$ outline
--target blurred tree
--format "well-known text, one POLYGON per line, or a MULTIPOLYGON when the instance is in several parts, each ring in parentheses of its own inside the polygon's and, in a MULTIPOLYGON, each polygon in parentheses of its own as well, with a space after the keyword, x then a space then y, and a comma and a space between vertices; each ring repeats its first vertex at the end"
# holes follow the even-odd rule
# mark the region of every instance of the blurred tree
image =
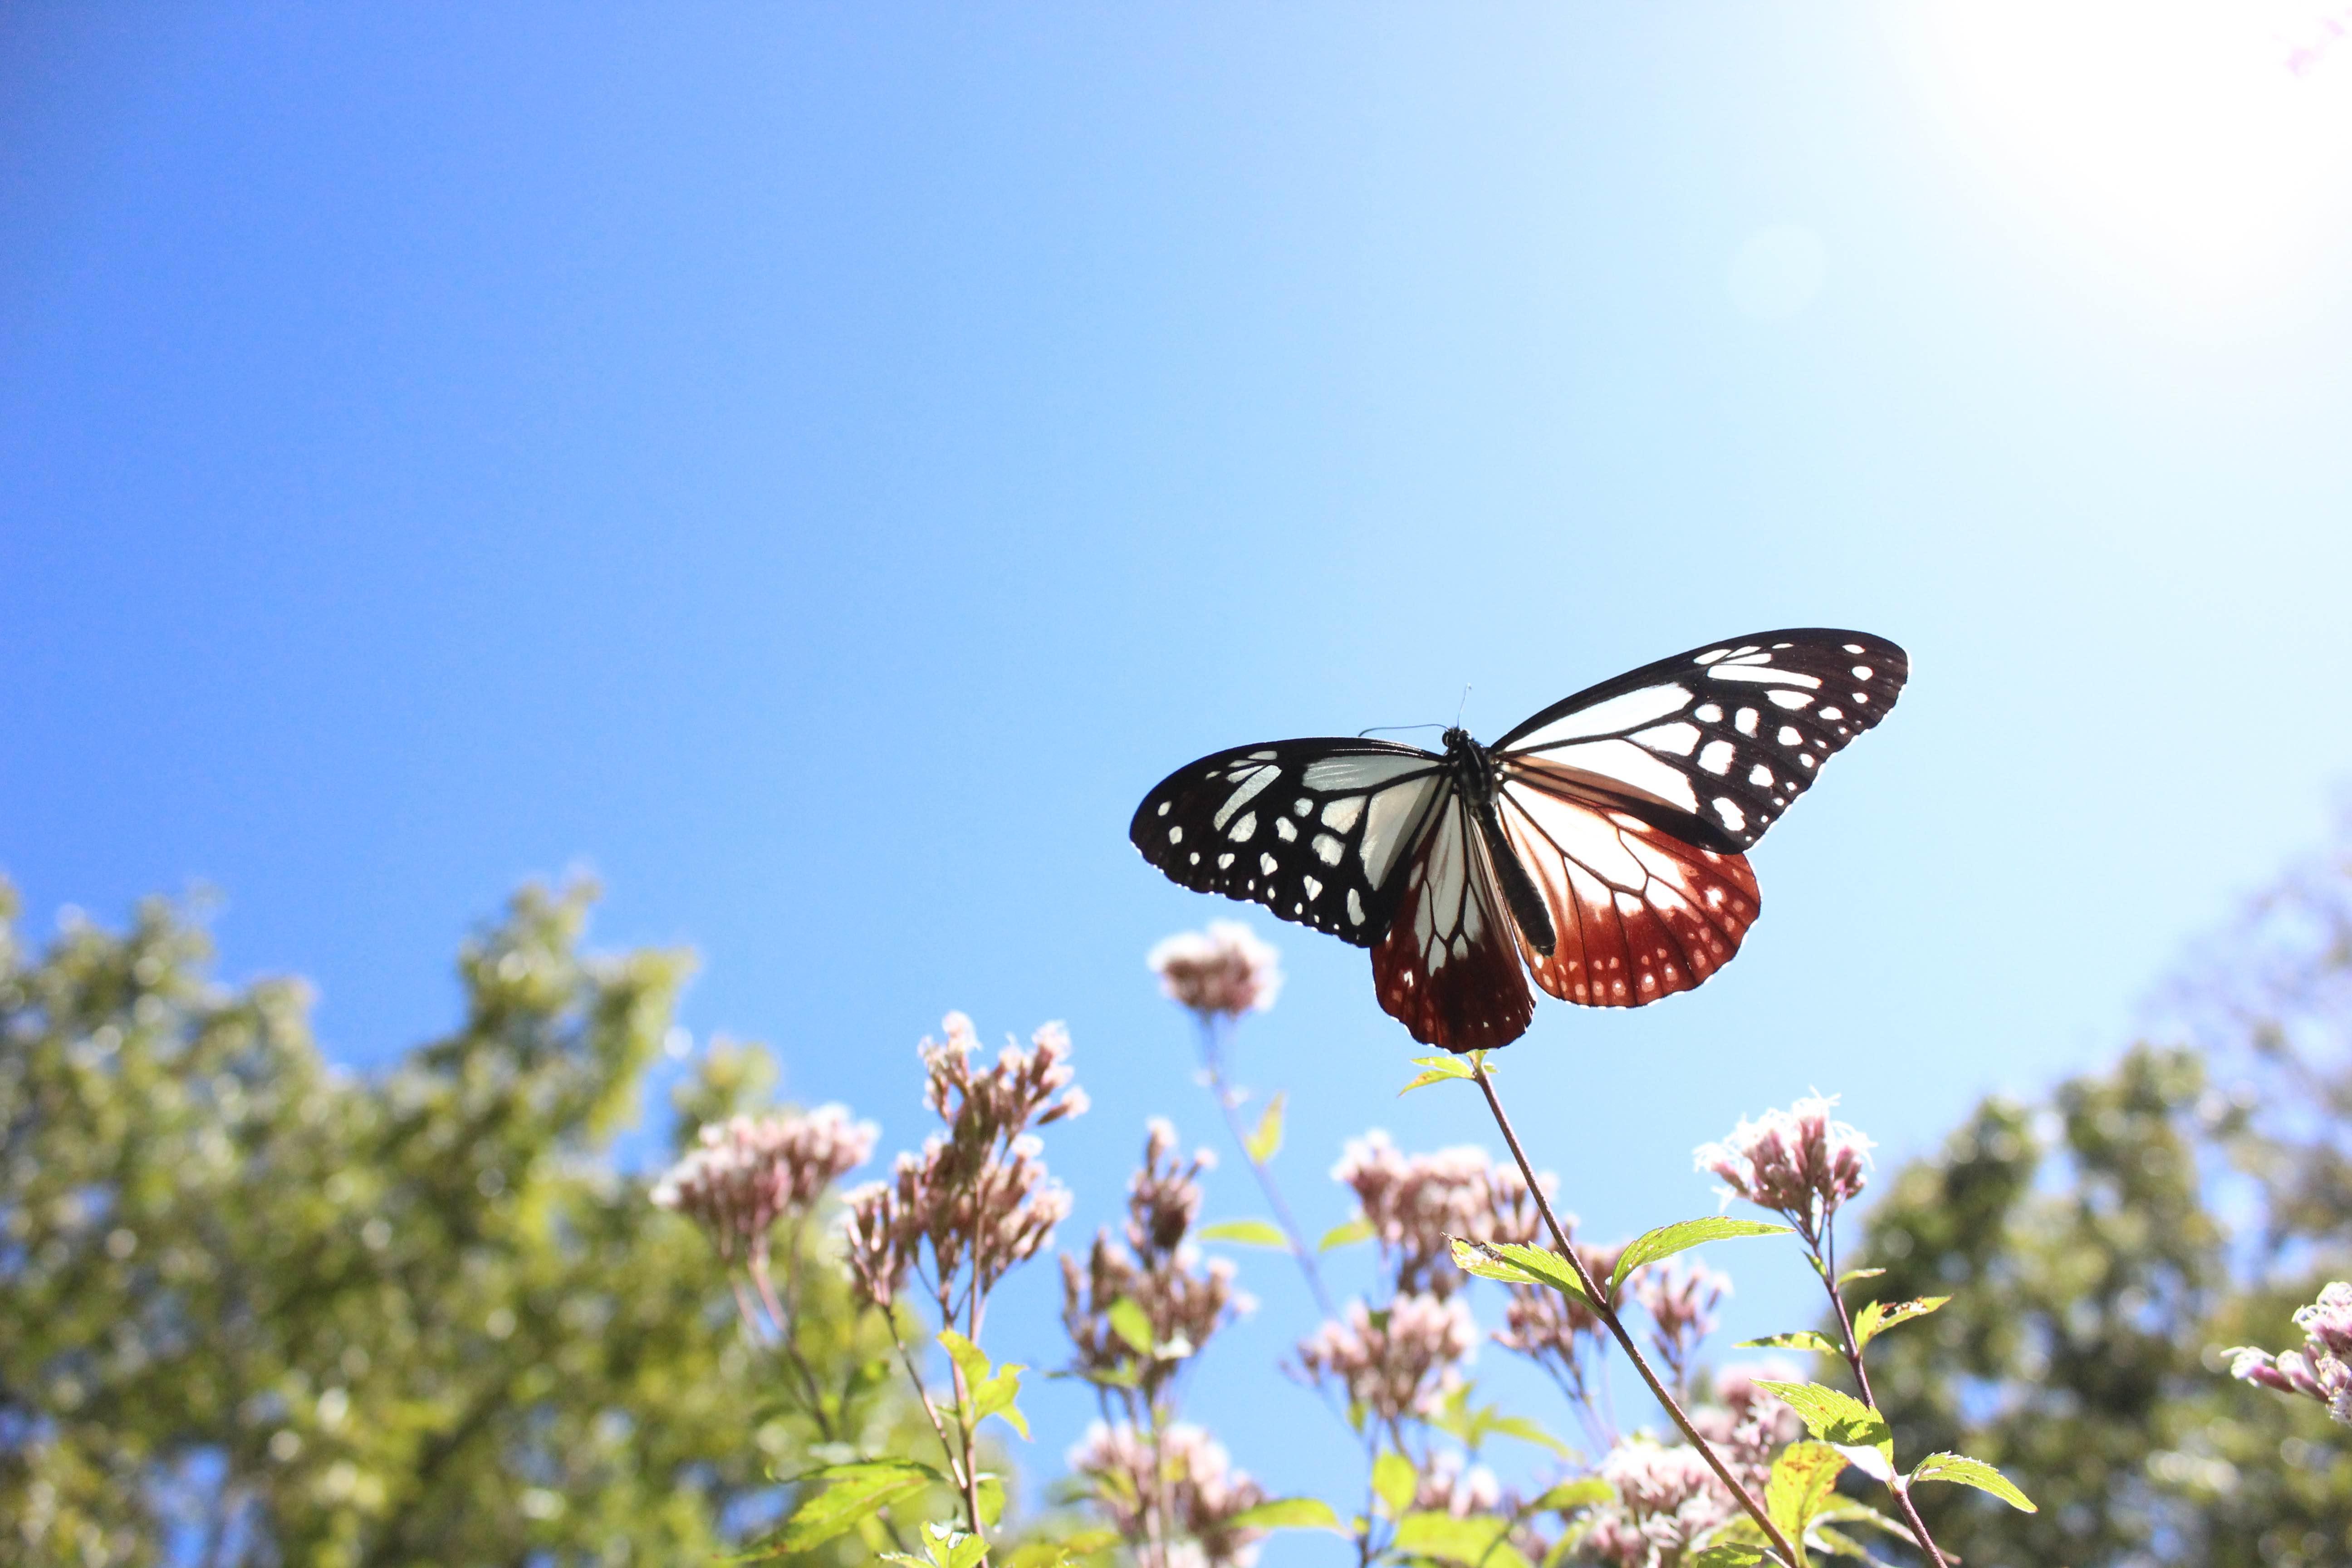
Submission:
MULTIPOLYGON (((464 1024, 376 1078, 330 1068, 309 1033, 305 986, 274 979, 231 992, 207 980, 207 941, 182 911, 151 900, 121 935, 73 918, 37 958, 20 944, 13 892, 0 882, 0 1558, 37 1563, 362 1564, 679 1562, 704 1559, 784 1503, 762 1468, 823 1440, 886 1448, 903 1413, 858 1375, 887 1340, 856 1318, 833 1269, 815 1269, 799 1348, 835 1386, 862 1393, 831 1409, 824 1434, 780 1398, 709 1246, 605 1158, 666 1032, 690 961, 680 952, 583 953, 592 889, 527 889, 461 952, 464 1024)), ((772 1074, 757 1049, 715 1052, 679 1101, 689 1118, 718 1117, 758 1095, 772 1074)))
POLYGON ((2164 1564, 2288 1568, 2352 1562, 2352 1441, 2319 1408, 2229 1380, 2224 1347, 2300 1343, 2288 1320, 2325 1279, 2352 1275, 2352 849, 2342 846, 2258 900, 2245 919, 2165 990, 2167 1046, 2138 1045, 2111 1071, 2065 1081, 2043 1109, 1989 1099, 1936 1155, 1902 1170, 1869 1218, 1864 1261, 1884 1267, 1883 1300, 1951 1293, 1948 1308, 1885 1341, 1874 1380, 1903 1453, 1957 1448, 1995 1463, 2027 1488, 2042 1511, 2024 1515, 1960 1489, 1924 1487, 1918 1495, 1932 1533, 1974 1568, 2164 1564))

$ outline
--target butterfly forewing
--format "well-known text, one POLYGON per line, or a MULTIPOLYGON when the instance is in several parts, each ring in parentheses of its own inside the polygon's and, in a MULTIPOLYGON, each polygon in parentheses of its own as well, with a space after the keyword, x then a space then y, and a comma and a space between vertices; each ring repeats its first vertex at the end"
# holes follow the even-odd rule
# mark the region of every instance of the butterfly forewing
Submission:
POLYGON ((1242 747, 1195 762, 1156 785, 1133 817, 1129 837, 1147 860, 1184 887, 1260 902, 1278 915, 1370 948, 1391 924, 1417 841, 1453 792, 1441 758, 1415 748, 1361 739, 1319 739, 1242 747))
POLYGON ((1693 844, 1720 851, 1745 850, 1809 786, 1822 763, 1885 715, 1907 679, 1907 656, 1895 645, 1866 633, 1801 627, 1710 644, 1646 666, 1548 707, 1510 732, 1492 749, 1503 778, 1526 777, 1552 793, 1611 797, 1645 821, 1693 844))
POLYGON ((1459 795, 1448 800, 1414 856, 1390 927, 1372 954, 1376 988, 1381 1005, 1422 1042, 1461 1052, 1507 1044, 1525 1031, 1533 1016, 1533 999, 1520 968, 1515 926, 1506 911, 1483 839, 1459 795))
POLYGON ((1559 795, 1523 781, 1505 784, 1497 805, 1507 838, 1546 902, 1556 933, 1552 952, 1544 954, 1521 933, 1520 949, 1542 989, 1563 1000, 1589 1005, 1634 1006, 1698 985, 1732 956, 1759 909, 1757 883, 1744 856, 1694 847, 1629 812, 1596 809, 1581 798, 1559 795))

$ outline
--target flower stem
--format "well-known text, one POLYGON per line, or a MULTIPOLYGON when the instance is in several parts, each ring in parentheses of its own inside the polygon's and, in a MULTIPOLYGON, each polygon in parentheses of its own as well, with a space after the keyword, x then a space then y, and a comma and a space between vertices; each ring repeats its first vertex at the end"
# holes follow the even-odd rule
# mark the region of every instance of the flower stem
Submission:
POLYGON ((1564 1260, 1573 1270, 1593 1311, 1610 1331, 1666 1414, 1772 1544, 1784 1566, 1801 1561, 1795 1549, 1764 1507, 1735 1476, 1653 1370, 1602 1289, 1589 1272, 1555 1214, 1507 1117, 1483 1060, 1473 1058, 1472 1079, 1476 1082, 1564 1260))
MULTIPOLYGON (((1851 1316, 1837 1279, 1833 1219, 1825 1218, 1822 1225, 1826 1244, 1825 1250, 1817 1250, 1813 1258, 1835 1313, 1843 1341, 1843 1351, 1865 1405, 1875 1413, 1879 1411, 1864 1364, 1864 1348, 1857 1341, 1851 1316)), ((1936 1568, 1948 1568, 1948 1561, 1929 1535, 1911 1497, 1906 1480, 1890 1479, 1885 1483, 1899 1503, 1918 1545, 1925 1549, 1936 1568)))
POLYGON ((1338 1316, 1303 1234, 1277 1186, 1270 1168, 1252 1152, 1248 1135, 1238 1116, 1237 1100, 1225 1082, 1218 1026, 1213 1016, 1202 1019, 1203 1067, 1213 1097, 1237 1149, 1249 1165, 1291 1247, 1318 1309, 1327 1320, 1338 1316))

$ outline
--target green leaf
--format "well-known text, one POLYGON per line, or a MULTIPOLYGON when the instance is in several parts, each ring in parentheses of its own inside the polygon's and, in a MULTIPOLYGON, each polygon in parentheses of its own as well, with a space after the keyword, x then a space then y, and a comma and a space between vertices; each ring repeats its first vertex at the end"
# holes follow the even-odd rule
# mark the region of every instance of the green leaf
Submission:
POLYGON ((1002 1517, 1006 1499, 1005 1489, 1001 1478, 987 1472, 979 1472, 974 1477, 981 1523, 987 1528, 995 1528, 1002 1517))
POLYGON ((1843 1353, 1841 1347, 1822 1334, 1812 1331, 1798 1331, 1738 1342, 1736 1348, 1764 1348, 1798 1350, 1832 1353, 1843 1353))
POLYGON ((1856 1268, 1839 1274, 1836 1283, 1841 1287, 1852 1282, 1883 1276, 1887 1271, 1881 1268, 1856 1268))
POLYGON ((1118 1339, 1139 1356, 1150 1357, 1155 1348, 1153 1327, 1145 1310, 1132 1299, 1121 1298, 1114 1302, 1107 1313, 1108 1324, 1118 1339))
POLYGON ((1847 1459, 1835 1447, 1819 1442, 1790 1443, 1775 1460, 1766 1487, 1766 1510, 1775 1523, 1792 1540, 1804 1536, 1830 1497, 1838 1475, 1846 1468, 1847 1459))
POLYGON ((1331 1229, 1321 1237, 1317 1246, 1318 1253, 1324 1252, 1369 1239, 1374 1235, 1374 1228, 1367 1217, 1359 1216, 1331 1229))
POLYGON ((1414 1065, 1425 1069, 1399 1091, 1400 1096, 1428 1085, 1453 1079, 1469 1079, 1474 1076, 1472 1068, 1462 1058, 1450 1055, 1436 1055, 1412 1059, 1414 1065))
POLYGON ((1270 1247, 1286 1251, 1290 1249, 1288 1238, 1279 1227, 1265 1220, 1245 1219, 1215 1223, 1204 1227, 1197 1233, 1199 1239, 1233 1242, 1238 1244, 1270 1247))
POLYGON ((1769 1562, 1765 1552, 1758 1548, 1741 1544, 1727 1544, 1707 1547, 1691 1560, 1691 1568, 1750 1568, 1769 1562))
POLYGON ((1591 1304, 1572 1269, 1565 1260, 1547 1249, 1514 1243, 1492 1244, 1459 1237, 1449 1237, 1454 1262, 1466 1273, 1509 1283, 1548 1285, 1578 1300, 1591 1304))
POLYGON ((1573 1458, 1576 1451, 1528 1416, 1492 1416, 1481 1423, 1484 1432, 1518 1438, 1545 1447, 1562 1458, 1573 1458))
POLYGON ((1072 1562, 1118 1544, 1120 1538, 1116 1531, 1106 1530, 1080 1531, 1058 1539, 1030 1542, 1011 1551, 1003 1559, 1004 1568, 1066 1568, 1072 1562))
POLYGON ((850 1530, 887 1504, 918 1493, 943 1479, 931 1467, 909 1460, 880 1459, 825 1467, 791 1479, 796 1481, 825 1480, 831 1483, 824 1491, 803 1501, 781 1526, 750 1544, 744 1552, 726 1561, 749 1563, 803 1552, 850 1530))
POLYGON ((1418 1476, 1414 1465, 1401 1454, 1384 1450, 1375 1458, 1371 1479, 1372 1490, 1387 1507, 1391 1517, 1401 1520, 1410 1511, 1418 1490, 1418 1476))
POLYGON ((1349 1533, 1329 1506, 1318 1499, 1303 1497, 1271 1500, 1242 1511, 1226 1521, 1228 1529, 1323 1529, 1346 1536, 1349 1533))
POLYGON ((1620 1258, 1609 1284, 1612 1295, 1634 1269, 1712 1240, 1789 1233, 1791 1226, 1717 1215, 1695 1219, 1658 1227, 1636 1238, 1620 1258))
POLYGON ((1595 1477, 1560 1483, 1549 1489, 1528 1505, 1529 1511, 1566 1513, 1582 1508, 1612 1500, 1615 1493, 1608 1482, 1595 1477))
POLYGON ((1995 1468, 1982 1461, 1954 1453, 1945 1452, 1928 1456, 1912 1469, 1909 1480, 1944 1480, 1969 1486, 1996 1497, 2022 1511, 2036 1512, 2038 1508, 1995 1468))
POLYGON ((1930 1314, 1951 1300, 1949 1296, 1922 1298, 1892 1305, 1874 1301, 1864 1307, 1854 1319, 1855 1348, 1864 1348, 1881 1332, 1902 1322, 1930 1314))
POLYGON ((962 1373, 967 1384, 975 1385, 986 1380, 993 1370, 992 1363, 984 1352, 961 1332, 949 1329, 937 1334, 937 1342, 945 1349, 955 1365, 962 1373))
POLYGON ((1811 1435, 1845 1451, 1848 1460, 1883 1479, 1892 1478, 1892 1435, 1883 1416, 1853 1396, 1818 1384, 1796 1384, 1758 1380, 1756 1384, 1780 1398, 1801 1415, 1811 1435), (1875 1456, 1875 1462, 1863 1458, 1864 1453, 1875 1456))
POLYGON ((974 1426, 991 1415, 997 1415, 1014 1427, 1025 1442, 1031 1436, 1025 1416, 1015 1403, 1019 1391, 1019 1374, 1027 1368, 1018 1363, 1007 1363, 972 1390, 972 1409, 969 1423, 974 1426))
POLYGON ((1270 1100, 1255 1131, 1244 1139, 1244 1150, 1254 1164, 1264 1165, 1279 1152, 1283 1141, 1285 1093, 1278 1090, 1270 1100))
POLYGON ((1529 1568, 1526 1559, 1507 1539, 1508 1521, 1493 1516, 1461 1518, 1446 1512, 1432 1510, 1408 1513, 1400 1521, 1391 1544, 1397 1552, 1475 1568, 1529 1568))

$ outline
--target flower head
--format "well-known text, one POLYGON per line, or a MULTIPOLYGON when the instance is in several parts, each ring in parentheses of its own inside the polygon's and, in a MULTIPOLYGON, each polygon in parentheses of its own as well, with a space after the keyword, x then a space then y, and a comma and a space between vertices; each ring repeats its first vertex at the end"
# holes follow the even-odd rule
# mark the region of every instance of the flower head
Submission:
POLYGON ((1695 1448, 1683 1445, 1662 1446, 1639 1436, 1619 1443, 1603 1460, 1599 1472, 1615 1492, 1617 1500, 1596 1510, 1582 1547, 1589 1558, 1619 1568, 1674 1568, 1685 1561, 1693 1547, 1734 1510, 1734 1500, 1695 1448))
POLYGON ((1716 1327, 1716 1310, 1731 1289, 1729 1278, 1698 1262, 1675 1258, 1635 1271, 1633 1291, 1651 1320, 1651 1341, 1678 1386, 1685 1385, 1695 1366, 1698 1344, 1716 1327))
POLYGON ((780 1218, 805 1215, 835 1180, 870 1157, 878 1131, 872 1121, 853 1121, 846 1109, 835 1103, 805 1112, 736 1118, 700 1128, 696 1145, 656 1182, 649 1195, 652 1203, 692 1217, 709 1232, 723 1258, 731 1262, 740 1256, 757 1265, 764 1262, 770 1230, 780 1218))
POLYGON ((1091 1424, 1065 1459, 1073 1473, 1087 1479, 1120 1536, 1139 1549, 1138 1561, 1148 1568, 1250 1568, 1264 1531, 1234 1525, 1235 1517, 1265 1500, 1264 1490, 1247 1474, 1233 1467, 1226 1450, 1198 1426, 1176 1422, 1159 1432, 1157 1443, 1128 1424, 1097 1423, 1091 1424), (1172 1525, 1185 1539, 1172 1543, 1161 1539, 1161 1525, 1172 1525))
MULTIPOLYGON (((1431 1293, 1444 1298, 1460 1287, 1465 1278, 1451 1264, 1450 1236, 1489 1242, 1534 1242, 1539 1235, 1539 1212, 1517 1168, 1495 1163, 1481 1148, 1467 1145, 1410 1157, 1399 1152, 1385 1132, 1376 1130, 1347 1143, 1331 1176, 1352 1191, 1393 1273, 1399 1294, 1431 1293)), ((1552 1178, 1543 1176, 1548 1194, 1552 1178)))
POLYGON ((2273 1354, 2250 1346, 2231 1350, 2232 1377, 2283 1393, 2311 1398, 2328 1405, 2333 1420, 2352 1426, 2352 1283, 2338 1281, 2326 1285, 2315 1303, 2297 1310, 2293 1321, 2306 1332, 2305 1349, 2273 1354))
POLYGON ((1724 1180, 1727 1193, 1787 1216, 1809 1242, 1817 1241, 1831 1215, 1864 1190, 1872 1142, 1850 1125, 1831 1119, 1835 1099, 1814 1096, 1801 1100, 1786 1110, 1773 1110, 1756 1121, 1743 1119, 1727 1140, 1696 1150, 1696 1166, 1724 1180))
POLYGON ((1276 950, 1258 939, 1246 925, 1234 921, 1212 921, 1204 931, 1179 933, 1156 944, 1148 955, 1147 963, 1160 977, 1167 995, 1203 1018, 1233 1017, 1248 1011, 1265 1011, 1273 1005, 1283 983, 1276 950))
POLYGON ((1297 1348, 1298 1367, 1312 1380, 1337 1383, 1352 1404, 1385 1423, 1433 1412, 1461 1382, 1460 1367, 1475 1355, 1477 1330, 1464 1300, 1420 1294, 1398 1296, 1387 1309, 1374 1312, 1360 1300, 1350 1303, 1341 1320, 1326 1321, 1297 1348))
POLYGON ((1083 1113, 1087 1097, 1073 1083, 1068 1037, 1059 1025, 1045 1025, 1034 1035, 1030 1050, 1006 1046, 992 1068, 974 1069, 977 1040, 968 1017, 951 1013, 944 1022, 945 1041, 925 1040, 919 1048, 926 1071, 925 1101, 947 1128, 927 1139, 920 1152, 899 1154, 889 1181, 868 1184, 846 1194, 845 1232, 853 1282, 866 1301, 887 1308, 928 1246, 934 1284, 941 1289, 969 1265, 974 1288, 984 1295, 1007 1270, 1049 1244, 1055 1227, 1071 1211, 1070 1194, 1049 1177, 1034 1128, 1083 1113))

